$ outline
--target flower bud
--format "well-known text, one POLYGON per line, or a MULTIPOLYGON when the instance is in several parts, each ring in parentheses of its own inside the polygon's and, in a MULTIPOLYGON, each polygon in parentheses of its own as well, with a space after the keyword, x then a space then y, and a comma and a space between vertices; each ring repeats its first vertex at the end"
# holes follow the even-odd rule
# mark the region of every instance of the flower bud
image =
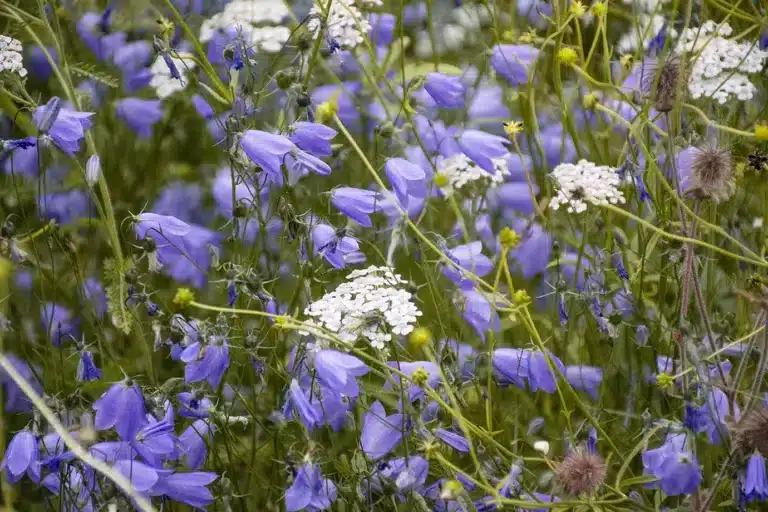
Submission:
POLYGON ((518 246, 521 240, 520 236, 512 229, 508 227, 503 227, 499 235, 501 246, 508 250, 513 249, 518 246))
POLYGON ((534 442, 533 446, 534 450, 542 454, 542 455, 546 455, 548 454, 550 449, 550 445, 547 441, 543 440, 539 440, 539 441, 534 442))
POLYGON ((56 120, 61 110, 61 99, 58 97, 54 97, 44 106, 40 120, 37 124, 38 130, 42 133, 47 133, 51 128, 53 124, 56 120))
POLYGON ((189 306, 195 299, 193 291, 188 288, 179 288, 177 291, 173 300, 173 303, 183 308, 189 306))
POLYGON ((560 50, 557 55, 557 60, 563 65, 569 66, 575 64, 578 60, 578 54, 573 48, 565 47, 560 50))
POLYGON ((432 334, 430 330, 423 327, 419 327, 414 329, 410 335, 409 340, 410 344, 415 348, 420 348, 428 344, 432 341, 432 334))
POLYGON ((98 155, 92 155, 88 160, 86 164, 86 171, 85 176, 86 182, 89 187, 93 187, 98 181, 101 175, 100 158, 98 155))

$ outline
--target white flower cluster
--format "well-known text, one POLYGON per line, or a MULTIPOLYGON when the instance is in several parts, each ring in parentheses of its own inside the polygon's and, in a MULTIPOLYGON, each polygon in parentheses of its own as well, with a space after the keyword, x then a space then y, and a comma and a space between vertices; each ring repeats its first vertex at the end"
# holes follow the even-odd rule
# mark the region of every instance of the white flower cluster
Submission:
MULTIPOLYGON (((389 267, 372 266, 363 270, 355 270, 348 276, 348 280, 307 307, 304 313, 312 318, 305 323, 318 326, 337 334, 341 340, 352 345, 361 337, 365 339, 376 349, 386 351, 388 342, 392 341, 392 335, 407 335, 413 330, 417 317, 423 315, 412 301, 411 293, 397 286, 407 283, 398 274, 394 274, 389 267)), ((315 334, 310 326, 302 334, 315 334)), ((318 336, 318 344, 324 344, 322 337, 318 336)))
POLYGON ((196 64, 193 60, 180 55, 179 57, 170 57, 179 74, 182 79, 172 78, 170 70, 162 55, 158 55, 156 59, 150 67, 152 78, 149 85, 154 88, 156 93, 159 98, 163 99, 175 93, 184 89, 188 83, 187 76, 190 70, 195 68, 196 64))
POLYGON ((0 34, 0 72, 7 71, 14 73, 18 73, 20 77, 25 77, 28 71, 23 67, 22 50, 22 46, 19 40, 0 34))
MULTIPOLYGON (((309 12, 310 20, 306 26, 315 39, 326 29, 328 39, 334 41, 343 49, 352 49, 362 43, 366 34, 370 31, 371 27, 366 16, 355 6, 355 0, 330 0, 331 3, 327 18, 323 21, 323 12, 316 4, 309 12)), ((366 7, 381 5, 380 0, 361 0, 361 6, 366 7)))
POLYGON ((282 25, 290 18, 290 12, 284 2, 269 0, 234 0, 228 4, 223 11, 204 21, 201 28, 200 37, 200 42, 209 42, 218 31, 225 31, 236 30, 240 32, 246 45, 260 49, 268 53, 275 53, 280 51, 288 40, 291 32, 289 28, 282 25))
POLYGON ((650 13, 657 12, 664 4, 668 4, 671 0, 623 0, 624 5, 632 5, 642 12, 650 13))
POLYGON ((568 213, 581 213, 587 209, 587 203, 598 205, 625 203, 625 198, 619 188, 621 181, 619 175, 614 168, 607 166, 600 166, 585 160, 581 160, 576 164, 564 163, 559 165, 553 170, 552 175, 557 182, 558 188, 557 195, 551 199, 550 206, 553 210, 557 210, 562 205, 567 206, 568 213))
POLYGON ((493 188, 503 183, 506 177, 509 173, 507 160, 504 158, 497 158, 492 160, 494 167, 494 173, 490 173, 484 170, 462 153, 457 153, 438 162, 438 172, 447 178, 447 184, 441 188, 444 194, 448 195, 461 189, 468 184, 478 184, 486 188, 493 188))
POLYGON ((702 97, 715 99, 722 105, 733 97, 743 101, 750 100, 754 95, 756 88, 746 75, 761 71, 768 53, 760 49, 754 43, 734 41, 726 38, 732 33, 732 28, 726 23, 719 25, 710 20, 697 29, 688 28, 684 31, 677 49, 678 53, 689 52, 696 54, 688 82, 689 91, 695 100, 702 97))

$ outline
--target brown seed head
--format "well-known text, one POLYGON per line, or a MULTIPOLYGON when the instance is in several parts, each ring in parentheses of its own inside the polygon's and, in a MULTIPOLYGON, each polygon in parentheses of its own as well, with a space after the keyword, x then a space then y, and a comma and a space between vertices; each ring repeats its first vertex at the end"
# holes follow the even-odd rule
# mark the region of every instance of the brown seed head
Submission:
POLYGON ((711 199, 717 203, 728 200, 735 190, 733 157, 729 148, 705 148, 696 150, 693 157, 691 172, 691 180, 687 193, 697 199, 711 199))
POLYGON ((603 458, 596 454, 592 454, 583 450, 574 450, 569 453, 557 467, 555 475, 557 483, 568 492, 573 495, 588 494, 594 492, 601 486, 605 479, 606 467, 603 458))
POLYGON ((756 450, 760 452, 763 456, 768 457, 768 409, 762 408, 755 408, 745 414, 734 424, 730 425, 730 432, 734 449, 744 455, 748 455, 756 450))
POLYGON ((678 99, 683 94, 686 78, 686 72, 682 60, 678 57, 669 57, 662 61, 649 61, 643 65, 642 74, 642 91, 649 96, 656 110, 663 113, 671 111, 678 99))

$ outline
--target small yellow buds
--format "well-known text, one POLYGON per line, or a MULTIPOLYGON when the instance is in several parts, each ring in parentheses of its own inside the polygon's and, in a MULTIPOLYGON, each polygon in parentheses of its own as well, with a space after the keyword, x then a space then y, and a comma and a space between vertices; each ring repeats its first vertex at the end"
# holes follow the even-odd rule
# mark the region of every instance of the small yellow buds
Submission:
POLYGON ((429 373, 423 368, 419 368, 414 371, 411 378, 413 383, 414 384, 420 387, 426 385, 429 379, 429 373))
POLYGON ((521 240, 520 236, 512 229, 508 227, 504 227, 501 231, 499 236, 500 242, 503 248, 509 249, 513 249, 518 246, 521 240))
POLYGON ((590 93, 585 95, 583 99, 583 107, 587 110, 593 110, 598 102, 598 97, 595 93, 590 93))
POLYGON ((608 8, 606 3, 604 2, 597 2, 592 5, 592 11, 596 16, 601 17, 607 14, 608 8))
POLYGON ((189 306, 195 299, 194 292, 188 288, 179 288, 177 291, 173 300, 173 303, 183 308, 189 306))
POLYGON ((315 114, 318 123, 326 123, 332 119, 338 112, 339 108, 337 99, 341 93, 338 91, 329 98, 329 100, 318 105, 315 114))
POLYGON ((443 485, 440 494, 440 498, 444 500, 456 500, 460 495, 463 491, 463 487, 459 481, 454 479, 446 481, 443 485))
POLYGON ((291 317, 285 315, 282 315, 275 317, 275 323, 278 325, 283 325, 287 323, 291 317))
POLYGON ((620 57, 620 62, 621 66, 625 69, 629 69, 633 66, 634 60, 634 59, 633 55, 629 54, 625 54, 620 57))
POLYGON ((513 42, 515 38, 515 33, 513 29, 509 29, 505 31, 504 31, 502 35, 502 40, 506 42, 513 42))
POLYGON ((760 123, 755 125, 754 132, 755 136, 758 141, 768 141, 768 124, 760 123))
POLYGON ((509 122, 505 122, 503 126, 504 126, 504 132, 508 135, 510 139, 513 139, 519 134, 523 131, 523 125, 522 121, 513 121, 509 122))
POLYGON ((438 188, 443 188, 448 186, 450 182, 448 177, 445 173, 441 173, 439 172, 437 173, 436 173, 433 179, 435 184, 438 188))
POLYGON ((557 60, 563 65, 569 66, 578 63, 578 56, 577 52, 573 48, 565 47, 560 50, 557 54, 557 60))
POLYGON ((418 327, 413 330, 409 337, 409 343, 415 348, 420 348, 428 344, 432 341, 432 335, 431 331, 427 328, 423 327, 418 327))
POLYGON ((534 41, 534 33, 530 32, 522 33, 519 39, 519 42, 525 44, 532 44, 534 41))
POLYGON ((572 2, 570 7, 570 11, 574 16, 579 17, 583 16, 587 10, 584 4, 577 0, 572 2))
POLYGON ((660 373, 657 377, 657 384, 660 388, 665 389, 671 387, 674 383, 674 377, 667 373, 660 373))
POLYGON ((527 291, 522 289, 518 290, 514 293, 512 298, 514 303, 521 306, 527 304, 531 303, 531 298, 527 291))

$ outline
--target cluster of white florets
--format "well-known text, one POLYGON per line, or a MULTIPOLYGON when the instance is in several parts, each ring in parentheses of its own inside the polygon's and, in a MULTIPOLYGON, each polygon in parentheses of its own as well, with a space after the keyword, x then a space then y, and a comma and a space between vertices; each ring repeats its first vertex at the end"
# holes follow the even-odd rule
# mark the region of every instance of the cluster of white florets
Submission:
POLYGON ((671 0, 623 0, 624 5, 631 5, 635 7, 642 12, 651 13, 655 12, 660 9, 664 4, 668 4, 671 0))
POLYGON ((0 35, 0 72, 5 71, 16 73, 21 77, 27 76, 27 70, 23 67, 22 48, 21 42, 8 36, 0 35))
POLYGON ((479 166, 462 153, 457 153, 438 162, 438 173, 442 175, 447 179, 447 183, 440 187, 443 193, 447 195, 458 191, 469 184, 478 185, 485 189, 493 188, 504 182, 505 178, 509 173, 507 160, 503 158, 491 159, 495 169, 493 173, 488 172, 479 166))
POLYGON ((182 55, 169 57, 178 71, 181 78, 173 78, 169 67, 162 55, 159 55, 150 67, 152 78, 149 85, 154 88, 157 96, 162 99, 184 89, 188 83, 187 77, 190 70, 194 69, 196 65, 195 61, 190 58, 186 58, 182 55))
POLYGON ((689 28, 684 31, 677 49, 678 53, 688 52, 695 55, 688 82, 689 92, 694 99, 705 97, 714 99, 722 105, 734 97, 742 101, 750 100, 754 95, 756 88, 746 75, 761 71, 768 56, 768 52, 759 49, 755 43, 735 41, 727 38, 732 34, 732 28, 726 23, 718 25, 711 20, 706 22, 699 28, 689 28))
POLYGON ((624 203, 625 199, 623 193, 619 188, 621 184, 620 176, 615 169, 608 166, 600 166, 585 160, 581 160, 576 164, 564 163, 557 166, 552 172, 552 176, 557 182, 557 195, 551 199, 550 206, 554 211, 565 205, 569 213, 581 213, 587 209, 587 204, 602 205, 624 203))
MULTIPOLYGON (((326 29, 328 40, 334 41, 343 49, 352 49, 362 43, 366 34, 370 31, 371 27, 367 18, 355 5, 355 0, 319 0, 327 9, 327 3, 330 2, 327 18, 323 14, 323 10, 317 5, 313 6, 309 13, 310 17, 307 27, 315 39, 326 29)), ((382 5, 380 0, 361 0, 360 5, 364 8, 382 5)))
POLYGON ((316 325, 334 333, 343 341, 352 345, 360 338, 364 338, 376 349, 385 351, 393 335, 408 335, 414 328, 417 317, 423 315, 412 301, 412 295, 400 286, 406 283, 399 274, 394 274, 389 267, 372 266, 366 269, 353 271, 348 277, 348 281, 341 284, 333 291, 324 295, 321 299, 310 304, 303 312, 312 318, 305 323, 308 327, 303 334, 317 335, 317 342, 321 345, 326 344, 319 332, 313 332, 312 326, 316 325))
POLYGON ((241 35, 245 44, 250 48, 259 49, 269 53, 275 53, 280 51, 288 40, 291 32, 289 28, 282 25, 290 18, 290 12, 284 3, 271 0, 234 0, 225 7, 223 11, 214 15, 203 22, 200 34, 200 41, 209 42, 218 31, 238 31, 241 35))

